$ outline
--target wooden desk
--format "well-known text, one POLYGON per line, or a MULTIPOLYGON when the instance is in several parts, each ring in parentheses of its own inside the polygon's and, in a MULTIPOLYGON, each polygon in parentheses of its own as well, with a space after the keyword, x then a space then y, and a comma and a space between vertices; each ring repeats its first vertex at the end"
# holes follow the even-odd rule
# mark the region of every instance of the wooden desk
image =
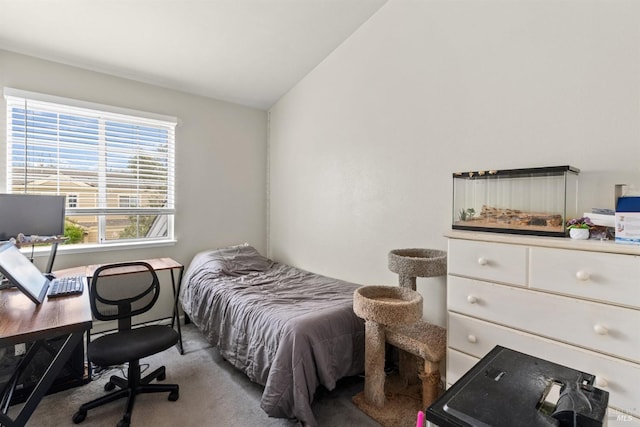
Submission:
MULTIPOLYGON (((178 343, 180 354, 184 353, 178 307, 179 296, 181 283, 184 270, 184 266, 171 258, 155 258, 139 260, 149 264, 157 271, 169 270, 171 278, 173 297, 173 311, 171 321, 171 327, 174 328, 177 324, 177 330, 179 337, 178 343), (174 273, 177 269, 178 274, 177 281, 174 273)), ((57 277, 85 275, 89 282, 93 275, 96 269, 105 264, 93 264, 95 265, 80 266, 54 272, 57 277)), ((131 268, 121 268, 123 269, 110 271, 110 275, 125 274, 131 273, 137 271, 131 268)))
POLYGON ((22 343, 33 342, 11 379, 0 395, 1 403, 0 424, 7 427, 24 426, 51 385, 76 346, 81 343, 85 332, 91 329, 92 323, 88 287, 85 287, 84 294, 52 299, 45 298, 42 304, 36 305, 17 289, 13 288, 0 291, 0 348, 22 343), (13 390, 22 370, 29 364, 44 341, 59 336, 67 337, 54 357, 45 373, 36 386, 15 419, 11 419, 7 414, 13 390))

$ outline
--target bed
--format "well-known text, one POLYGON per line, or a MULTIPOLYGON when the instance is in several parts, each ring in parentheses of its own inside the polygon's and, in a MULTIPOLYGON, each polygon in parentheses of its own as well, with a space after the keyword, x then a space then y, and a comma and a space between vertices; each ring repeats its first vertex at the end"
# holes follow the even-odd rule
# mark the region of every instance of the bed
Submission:
POLYGON ((311 407, 315 391, 321 385, 332 391, 339 378, 363 373, 364 367, 364 322, 354 314, 352 306, 353 292, 359 285, 315 274, 273 261, 263 256, 252 246, 246 244, 200 252, 192 260, 184 275, 180 296, 184 311, 211 343, 217 347, 223 357, 248 376, 251 380, 264 386, 260 407, 271 417, 296 419, 304 425, 315 426, 316 422, 311 407))

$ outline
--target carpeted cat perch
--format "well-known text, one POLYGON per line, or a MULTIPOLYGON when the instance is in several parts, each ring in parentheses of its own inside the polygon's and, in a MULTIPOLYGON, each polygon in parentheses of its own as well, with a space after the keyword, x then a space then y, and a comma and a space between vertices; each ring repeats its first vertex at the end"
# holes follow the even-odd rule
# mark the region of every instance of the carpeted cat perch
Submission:
POLYGON ((446 330, 422 320, 423 298, 416 290, 416 277, 433 277, 446 274, 446 252, 428 249, 400 249, 389 252, 389 268, 400 275, 400 286, 364 286, 354 292, 354 313, 365 320, 366 345, 365 350, 365 382, 364 391, 354 396, 353 401, 361 410, 386 427, 415 426, 417 412, 424 409, 437 397, 440 386, 439 363, 445 355, 446 341, 446 330), (384 371, 386 342, 399 349, 399 375, 386 376, 384 371))
POLYGON ((447 255, 446 251, 430 249, 413 249, 397 249, 389 251, 388 260, 388 266, 389 270, 399 275, 399 286, 406 287, 416 291, 416 277, 420 277, 425 278, 446 275, 447 271, 447 266, 446 261, 447 255))

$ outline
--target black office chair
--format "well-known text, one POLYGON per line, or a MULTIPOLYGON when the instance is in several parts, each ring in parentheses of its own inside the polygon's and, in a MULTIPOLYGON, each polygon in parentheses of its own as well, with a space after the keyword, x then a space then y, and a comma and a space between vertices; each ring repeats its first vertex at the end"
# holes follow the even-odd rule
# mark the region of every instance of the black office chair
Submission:
POLYGON ((160 289, 158 277, 152 267, 148 263, 135 261, 102 266, 96 269, 90 284, 90 297, 92 313, 96 319, 108 321, 118 320, 118 331, 98 338, 88 343, 87 355, 89 362, 101 367, 117 366, 128 362, 127 380, 113 375, 104 387, 105 391, 113 391, 117 385, 120 389, 82 405, 73 417, 73 422, 77 424, 86 418, 88 410, 116 400, 122 397, 127 397, 127 407, 124 415, 117 427, 129 427, 135 396, 140 393, 169 392, 168 400, 175 401, 179 398, 179 386, 174 384, 149 384, 154 379, 161 381, 166 378, 164 365, 142 378, 141 376, 140 359, 170 348, 178 342, 178 335, 176 331, 164 325, 153 325, 131 328, 131 317, 149 311, 158 298, 160 289))

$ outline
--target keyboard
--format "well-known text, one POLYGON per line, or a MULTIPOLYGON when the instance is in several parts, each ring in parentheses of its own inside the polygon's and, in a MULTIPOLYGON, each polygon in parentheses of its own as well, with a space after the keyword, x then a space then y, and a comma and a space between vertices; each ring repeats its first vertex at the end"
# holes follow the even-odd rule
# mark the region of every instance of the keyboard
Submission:
POLYGON ((82 294, 84 287, 84 280, 83 276, 72 276, 70 277, 58 278, 51 281, 48 294, 48 297, 57 297, 78 294, 82 294))

